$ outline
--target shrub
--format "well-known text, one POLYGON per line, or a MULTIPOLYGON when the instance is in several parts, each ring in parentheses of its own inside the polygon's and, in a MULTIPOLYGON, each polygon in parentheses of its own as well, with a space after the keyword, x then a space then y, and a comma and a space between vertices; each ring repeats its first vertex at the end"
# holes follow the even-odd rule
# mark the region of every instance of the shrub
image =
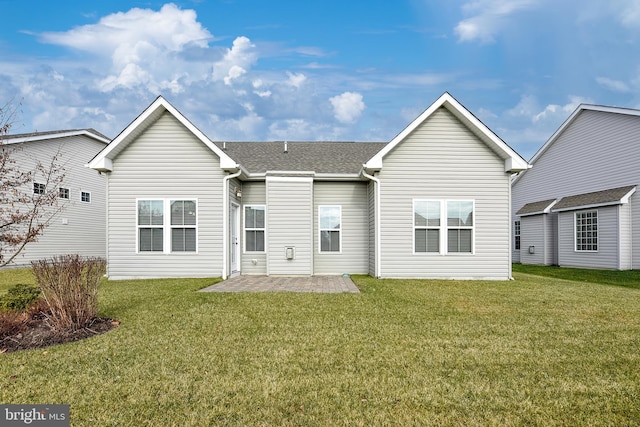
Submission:
POLYGON ((101 278, 105 272, 106 262, 100 258, 82 258, 78 255, 64 255, 47 259, 32 262, 33 271, 36 281, 42 292, 43 298, 48 308, 51 325, 54 329, 77 329, 85 327, 89 322, 97 316, 98 307, 97 300, 98 286, 101 278))
POLYGON ((40 289, 36 286, 25 284, 17 284, 8 289, 6 294, 0 297, 0 311, 14 311, 21 312, 26 310, 31 305, 37 301, 41 293, 40 289))

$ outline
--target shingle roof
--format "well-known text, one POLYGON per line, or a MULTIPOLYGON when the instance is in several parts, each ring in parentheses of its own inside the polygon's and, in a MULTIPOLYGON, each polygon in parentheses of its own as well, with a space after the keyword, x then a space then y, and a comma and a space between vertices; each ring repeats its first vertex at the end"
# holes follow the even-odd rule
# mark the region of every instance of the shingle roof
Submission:
POLYGON ((362 169, 362 165, 384 147, 387 143, 359 142, 287 142, 287 151, 285 152, 285 142, 214 142, 219 148, 223 148, 226 154, 237 162, 252 174, 262 174, 268 171, 311 171, 322 174, 357 174, 362 169))
POLYGON ((637 187, 633 186, 628 186, 605 190, 566 197, 562 198, 554 207, 553 210, 556 211, 569 210, 582 207, 602 206, 618 204, 622 203, 624 198, 628 196, 637 187))
POLYGON ((521 209, 516 212, 516 215, 525 216, 545 213, 553 204, 557 199, 550 199, 547 200, 529 203, 524 205, 521 209))

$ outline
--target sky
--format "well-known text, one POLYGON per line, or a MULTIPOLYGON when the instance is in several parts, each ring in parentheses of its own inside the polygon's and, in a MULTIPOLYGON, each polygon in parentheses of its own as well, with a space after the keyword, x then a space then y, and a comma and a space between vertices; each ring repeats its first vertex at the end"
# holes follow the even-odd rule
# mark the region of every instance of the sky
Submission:
POLYGON ((524 158, 529 160, 580 103, 640 108, 640 0, 367 0, 246 0, 124 1, 68 0, 62 1, 0 0, 3 20, 0 30, 0 106, 14 110, 11 133, 83 128, 93 128, 113 138, 161 94, 213 141, 390 141, 445 91, 452 95, 524 158))

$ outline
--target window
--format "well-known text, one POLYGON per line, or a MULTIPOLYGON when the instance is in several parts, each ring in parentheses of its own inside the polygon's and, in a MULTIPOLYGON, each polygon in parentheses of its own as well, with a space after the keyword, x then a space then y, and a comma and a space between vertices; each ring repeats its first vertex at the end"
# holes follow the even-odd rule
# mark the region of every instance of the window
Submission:
POLYGON ((414 252, 430 252, 439 253, 440 251, 441 201, 414 201, 414 252))
POLYGON ((447 252, 463 252, 468 253, 472 252, 473 218, 473 201, 447 201, 447 237, 448 241, 447 252))
POLYGON ((68 199, 69 199, 70 193, 70 192, 69 188, 65 188, 61 187, 59 189, 59 198, 68 199))
POLYGON ((474 244, 473 240, 474 232, 474 201, 470 200, 413 200, 414 253, 473 253, 474 244))
POLYGON ((598 251, 598 222, 597 211, 575 212, 575 251, 598 251))
POLYGON ((36 194, 45 194, 46 189, 46 185, 41 183, 38 183, 34 182, 33 187, 33 193, 36 194))
POLYGON ((81 192, 81 201, 83 202, 90 203, 91 199, 91 194, 88 192, 81 192))
POLYGON ((520 236, 521 231, 520 230, 521 224, 519 220, 514 222, 514 246, 515 250, 520 250, 521 243, 520 236))
POLYGON ((318 213, 319 245, 319 252, 341 252, 341 206, 318 206, 318 213))
POLYGON ((140 252, 163 252, 164 248, 163 244, 164 240, 163 233, 164 235, 164 209, 162 200, 140 200, 138 203, 138 247, 140 252))
POLYGON ((169 253, 178 252, 197 252, 197 202, 193 200, 178 200, 158 199, 156 200, 138 200, 137 209, 138 251, 143 252, 169 253))
POLYGON ((195 201, 171 201, 171 232, 172 252, 196 252, 196 205, 195 201))
POLYGON ((265 206, 245 206, 245 217, 244 221, 245 229, 245 252, 264 252, 265 248, 265 206))

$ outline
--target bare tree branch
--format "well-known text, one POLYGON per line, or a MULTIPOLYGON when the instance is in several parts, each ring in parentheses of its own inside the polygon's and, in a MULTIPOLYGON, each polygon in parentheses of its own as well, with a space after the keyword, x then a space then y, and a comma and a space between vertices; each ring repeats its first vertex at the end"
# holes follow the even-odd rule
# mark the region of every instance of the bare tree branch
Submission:
POLYGON ((60 163, 60 150, 49 160, 43 164, 42 159, 32 159, 34 167, 27 169, 24 162, 19 165, 16 159, 23 147, 18 144, 6 144, 5 139, 10 129, 17 110, 9 103, 0 108, 0 268, 9 264, 20 254, 27 244, 35 242, 54 217, 63 207, 58 202, 59 189, 65 177, 64 167, 60 163), (39 184, 36 190, 35 181, 39 184))

